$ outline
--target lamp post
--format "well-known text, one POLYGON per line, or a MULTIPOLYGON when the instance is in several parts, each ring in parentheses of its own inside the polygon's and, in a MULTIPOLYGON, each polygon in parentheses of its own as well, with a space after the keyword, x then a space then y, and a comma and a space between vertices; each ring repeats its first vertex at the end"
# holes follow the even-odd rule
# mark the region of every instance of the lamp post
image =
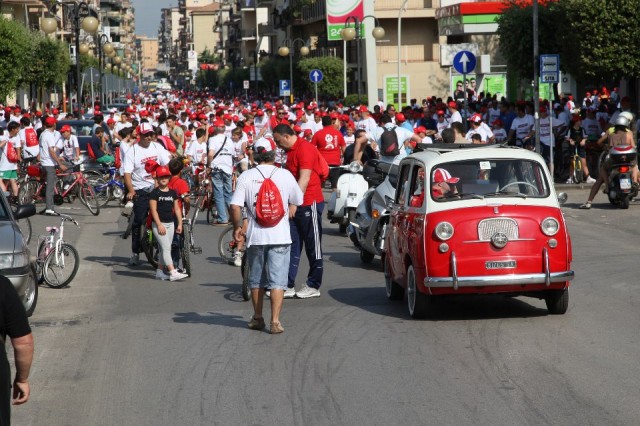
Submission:
POLYGON ((288 55, 289 56, 290 80, 290 104, 293 104, 294 100, 293 87, 293 66, 292 68, 294 50, 296 41, 302 44, 299 51, 301 56, 307 56, 311 50, 306 46, 306 42, 299 38, 295 39, 285 39, 282 46, 279 48, 278 52, 280 56, 284 57, 288 55))
POLYGON ((358 103, 360 103, 362 90, 361 77, 361 63, 360 42, 362 38, 362 26, 365 19, 370 17, 374 19, 374 23, 375 27, 372 31, 372 35, 374 39, 379 40, 383 38, 385 34, 384 29, 380 26, 377 18, 372 15, 367 15, 360 19, 356 16, 350 16, 346 18, 344 28, 340 31, 340 35, 343 40, 348 41, 356 40, 356 82, 358 99, 358 103), (354 25, 353 27, 349 26, 352 21, 354 25))
POLYGON ((115 48, 111 43, 108 36, 105 34, 98 34, 95 39, 98 52, 99 68, 100 78, 98 88, 99 86, 99 99, 102 108, 106 103, 104 96, 104 91, 103 87, 104 81, 104 65, 106 57, 111 57, 115 56, 115 48))
MULTIPOLYGON (((90 15, 90 6, 84 1, 72 2, 63 2, 57 3, 70 10, 75 39, 76 61, 76 92, 78 109, 78 113, 82 114, 82 85, 80 75, 80 29, 84 30, 87 34, 95 34, 99 26, 99 21, 94 17, 90 15)), ((57 28, 57 19, 50 17, 41 19, 41 28, 47 35, 55 32, 57 28)), ((70 104, 71 112, 73 112, 73 104, 70 95, 70 104)))
POLYGON ((402 106, 402 98, 401 75, 401 29, 402 15, 408 1, 409 0, 404 0, 399 10, 398 16, 397 51, 398 62, 397 67, 397 73, 398 95, 398 110, 401 110, 402 106))

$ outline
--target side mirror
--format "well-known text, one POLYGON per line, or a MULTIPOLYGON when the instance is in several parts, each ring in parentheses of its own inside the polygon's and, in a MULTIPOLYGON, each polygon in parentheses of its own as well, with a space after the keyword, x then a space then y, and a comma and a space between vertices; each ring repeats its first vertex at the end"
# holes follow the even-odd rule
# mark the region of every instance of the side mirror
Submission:
POLYGON ((562 192, 557 194, 557 198, 560 205, 564 205, 567 201, 568 199, 568 195, 566 192, 562 192))
POLYGON ((17 219, 21 219, 33 216, 36 214, 36 208, 34 204, 27 204, 25 205, 18 205, 16 209, 14 211, 14 217, 17 219))

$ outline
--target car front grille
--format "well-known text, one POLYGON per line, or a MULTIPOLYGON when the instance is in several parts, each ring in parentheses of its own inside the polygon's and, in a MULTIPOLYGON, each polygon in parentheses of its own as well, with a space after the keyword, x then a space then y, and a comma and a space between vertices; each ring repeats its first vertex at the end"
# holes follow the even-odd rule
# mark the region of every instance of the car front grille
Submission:
POLYGON ((498 232, 504 233, 509 240, 514 240, 519 238, 518 224, 514 219, 508 218, 498 218, 494 219, 486 219, 481 221, 478 225, 478 239, 481 241, 490 241, 493 235, 498 232))

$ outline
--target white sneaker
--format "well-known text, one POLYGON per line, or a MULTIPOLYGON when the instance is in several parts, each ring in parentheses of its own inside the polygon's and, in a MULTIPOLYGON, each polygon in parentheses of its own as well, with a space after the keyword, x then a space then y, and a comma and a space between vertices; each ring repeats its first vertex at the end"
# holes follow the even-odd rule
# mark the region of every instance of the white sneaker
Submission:
POLYGON ((177 272, 179 271, 174 270, 169 276, 170 281, 176 281, 181 280, 188 277, 188 275, 183 273, 177 272))
POLYGON ((71 186, 68 184, 64 184, 63 187, 63 191, 65 191, 71 186))
POLYGON ((284 293, 284 298, 287 299, 295 298, 296 294, 295 288, 287 288, 284 293))
POLYGON ((160 269, 158 269, 156 270, 155 279, 162 280, 169 280, 170 278, 170 276, 160 269))
POLYGON ((271 292, 270 290, 266 290, 265 292, 265 296, 268 298, 270 298, 271 292))
POLYGON ((572 178, 570 178, 564 183, 569 184, 573 184, 573 182, 572 178))
POLYGON ((295 293, 296 297, 303 299, 315 297, 319 297, 320 293, 318 289, 313 288, 309 287, 306 284, 302 287, 303 288, 295 293))
POLYGON ((596 179, 595 179, 590 176, 588 178, 587 176, 586 183, 595 183, 596 181, 596 179))
POLYGON ((128 209, 132 209, 134 207, 134 203, 132 201, 128 201, 124 206, 124 208, 128 209))
POLYGON ((234 254, 233 265, 237 267, 240 267, 242 264, 242 257, 243 253, 240 251, 239 251, 234 254))
POLYGON ((134 253, 131 256, 128 263, 129 266, 135 266, 139 265, 140 261, 139 260, 139 254, 134 253))
POLYGON ((57 215, 57 212, 54 210, 50 209, 46 209, 44 212, 44 215, 53 216, 57 215))

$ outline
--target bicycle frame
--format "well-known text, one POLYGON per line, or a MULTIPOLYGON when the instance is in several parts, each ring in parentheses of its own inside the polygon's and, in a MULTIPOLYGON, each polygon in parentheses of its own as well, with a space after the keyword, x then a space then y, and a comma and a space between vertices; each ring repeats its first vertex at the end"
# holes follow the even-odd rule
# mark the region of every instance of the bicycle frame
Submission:
POLYGON ((105 166, 104 169, 109 175, 109 178, 105 184, 97 185, 93 188, 97 191, 101 191, 108 187, 116 186, 121 189, 125 193, 126 193, 124 184, 116 179, 117 169, 113 166, 105 166))
POLYGON ((61 247, 64 242, 64 225, 65 221, 70 221, 79 227, 78 222, 69 215, 61 214, 57 214, 61 219, 60 227, 53 227, 49 226, 45 228, 48 234, 44 234, 39 237, 38 242, 36 258, 36 263, 40 269, 43 267, 44 261, 47 255, 53 250, 55 251, 56 261, 64 267, 64 256, 61 256, 61 247), (41 244, 46 241, 46 244, 41 244))

